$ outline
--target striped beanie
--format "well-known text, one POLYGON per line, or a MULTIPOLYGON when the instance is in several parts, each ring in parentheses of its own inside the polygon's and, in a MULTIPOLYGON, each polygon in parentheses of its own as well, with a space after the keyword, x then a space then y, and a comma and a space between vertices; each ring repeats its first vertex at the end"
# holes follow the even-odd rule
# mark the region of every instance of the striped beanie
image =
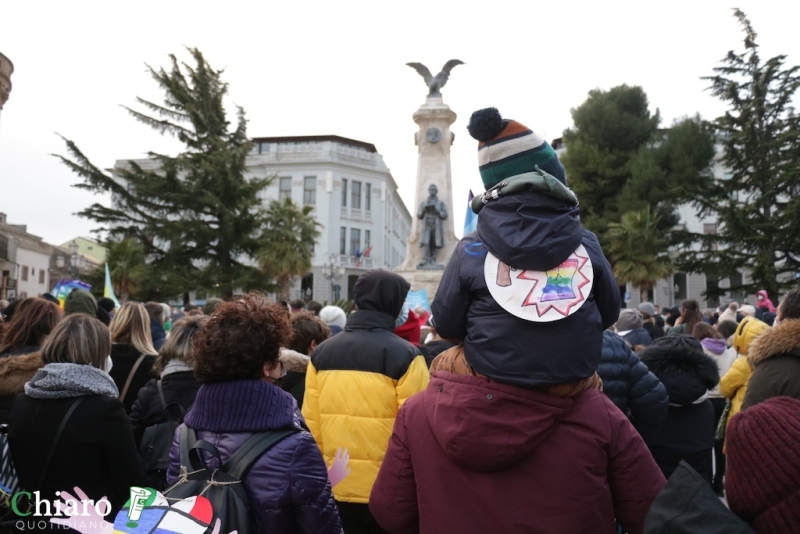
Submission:
POLYGON ((559 161, 555 150, 541 137, 519 122, 508 119, 503 119, 496 108, 486 108, 472 113, 468 127, 469 134, 478 141, 479 168, 482 180, 487 190, 506 178, 533 171, 537 168, 553 176, 566 185, 566 177, 564 168, 559 161))

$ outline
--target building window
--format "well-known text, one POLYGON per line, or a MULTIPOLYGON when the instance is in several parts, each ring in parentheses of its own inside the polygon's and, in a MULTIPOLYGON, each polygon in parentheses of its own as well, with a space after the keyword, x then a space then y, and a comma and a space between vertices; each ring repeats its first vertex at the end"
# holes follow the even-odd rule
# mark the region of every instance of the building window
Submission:
POLYGON ((39 273, 39 284, 44 284, 45 282, 45 272, 44 270, 40 270, 39 273))
POLYGON ((703 233, 706 234, 716 234, 717 232, 717 224, 715 223, 704 223, 703 226, 703 233))
POLYGON ((360 241, 361 233, 360 229, 351 228, 350 239, 350 254, 355 256, 360 250, 360 241))
POLYGON ((24 281, 28 281, 29 273, 29 268, 28 266, 24 266, 22 267, 21 280, 24 281))
POLYGON ((351 204, 351 208, 356 209, 361 209, 361 182, 353 181, 352 184, 351 204))
POLYGON ((346 207, 347 205, 347 179, 342 178, 342 190, 341 203, 342 207, 346 207))
POLYGON ((292 177, 281 177, 279 184, 279 200, 282 201, 286 198, 291 198, 292 182, 292 177))
POLYGON ((372 184, 369 183, 365 184, 366 189, 365 192, 365 211, 371 211, 371 185, 372 184))
POLYGON ((259 153, 261 154, 265 154, 269 153, 269 143, 260 143, 259 146, 259 153))
POLYGON ((371 242, 371 231, 369 230, 365 230, 364 248, 365 250, 370 246, 371 242))
POLYGON ((340 230, 340 254, 342 255, 346 254, 346 245, 347 231, 346 227, 341 227, 340 230))
POLYGON ((315 176, 305 176, 304 179, 304 190, 303 201, 304 205, 316 205, 316 198, 317 180, 315 176))

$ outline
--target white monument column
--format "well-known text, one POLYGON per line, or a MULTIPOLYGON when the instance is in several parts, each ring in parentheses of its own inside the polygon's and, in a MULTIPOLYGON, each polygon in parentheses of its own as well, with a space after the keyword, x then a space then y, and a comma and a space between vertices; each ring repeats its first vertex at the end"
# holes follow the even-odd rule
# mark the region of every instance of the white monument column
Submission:
MULTIPOLYGON (((463 62, 456 60, 449 60, 437 76, 432 76, 427 67, 418 63, 409 63, 423 78, 429 89, 429 93, 425 102, 413 115, 413 120, 420 127, 415 134, 415 143, 418 148, 418 157, 415 204, 411 206, 413 221, 410 235, 408 239, 405 262, 395 270, 410 282, 412 290, 426 289, 429 300, 433 301, 445 267, 458 241, 455 235, 450 157, 450 149, 455 137, 449 128, 456 121, 456 114, 443 102, 440 90, 448 80, 451 69, 463 62), (433 248, 419 245, 426 230, 426 220, 419 217, 430 198, 430 187, 435 185, 438 202, 432 201, 431 206, 436 205, 435 213, 440 214, 443 207, 447 214, 445 219, 438 218, 437 226, 441 223, 441 241, 433 248)), ((430 240, 434 239, 433 234, 428 230, 430 240)))

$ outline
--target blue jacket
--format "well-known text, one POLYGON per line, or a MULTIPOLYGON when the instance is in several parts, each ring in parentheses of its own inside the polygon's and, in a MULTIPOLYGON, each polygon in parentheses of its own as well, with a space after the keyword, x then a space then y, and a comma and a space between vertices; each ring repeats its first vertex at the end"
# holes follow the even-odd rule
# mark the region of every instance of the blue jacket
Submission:
POLYGON ((641 435, 645 438, 659 431, 666 419, 669 407, 669 398, 665 388, 658 379, 639 358, 620 336, 610 331, 604 331, 603 336, 602 352, 597 372, 603 381, 603 391, 622 412, 628 415, 641 435))
POLYGON ((653 340, 651 336, 648 331, 642 328, 632 330, 624 336, 622 336, 625 341, 632 347, 635 347, 641 345, 646 347, 652 344, 653 340))
POLYGON ((555 384, 586 378, 594 374, 600 359, 603 330, 616 322, 620 304, 619 288, 595 235, 581 227, 578 206, 539 192, 528 191, 501 197, 481 209, 476 231, 465 236, 459 243, 446 267, 432 306, 436 330, 445 340, 464 341, 466 360, 479 372, 501 382, 526 387, 555 384), (592 262, 594 278, 592 290, 581 307, 570 316, 551 322, 533 322, 508 313, 490 293, 483 273, 488 251, 522 275, 524 270, 543 271, 554 269, 570 256, 582 243, 592 262))
POLYGON ((150 319, 150 326, 153 345, 156 350, 159 351, 166 341, 166 332, 162 325, 156 321, 150 319))
MULTIPOLYGON (((340 533, 341 529, 337 508, 333 498, 325 464, 313 438, 308 431, 301 431, 285 438, 272 447, 255 462, 242 481, 252 512, 250 527, 250 533, 340 533)), ((197 431, 197 438, 210 442, 218 449, 224 463, 255 432, 301 426, 302 418, 293 397, 276 386, 260 380, 241 380, 237 381, 205 384, 200 388, 194 404, 185 419, 185 424, 197 431)), ((171 449, 167 482, 172 485, 177 480, 180 468, 179 431, 176 432, 171 449)), ((207 455, 206 460, 211 468, 216 460, 207 455)))

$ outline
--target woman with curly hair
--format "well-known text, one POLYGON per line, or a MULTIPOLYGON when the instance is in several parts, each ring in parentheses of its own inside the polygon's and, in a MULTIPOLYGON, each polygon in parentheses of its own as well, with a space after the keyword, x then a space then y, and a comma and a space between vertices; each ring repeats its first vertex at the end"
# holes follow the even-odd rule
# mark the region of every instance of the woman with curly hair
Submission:
MULTIPOLYGON (((202 384, 194 404, 184 420, 184 425, 195 431, 197 439, 209 442, 218 449, 222 462, 226 462, 255 433, 285 430, 295 430, 261 455, 252 465, 242 480, 250 505, 250 533, 277 532, 340 533, 341 524, 322 456, 312 436, 307 430, 294 398, 275 384, 285 373, 279 358, 281 347, 287 347, 292 337, 289 311, 255 292, 218 305, 213 314, 194 340, 195 374, 202 384)), ((182 468, 180 460, 180 435, 186 430, 182 428, 176 433, 171 450, 168 483, 175 483, 182 468)), ((218 469, 218 460, 205 455, 209 469, 218 469)))
POLYGON ((109 373, 114 380, 120 392, 120 398, 127 413, 130 414, 134 402, 137 398, 139 390, 150 380, 153 366, 158 353, 153 346, 150 328, 150 318, 144 305, 137 302, 127 302, 122 305, 109 326, 113 345, 110 354, 112 362, 112 367, 109 373))
POLYGON ((15 356, 37 352, 45 338, 53 329, 60 318, 60 312, 57 306, 51 302, 40 298, 26 298, 18 303, 11 321, 6 325, 5 334, 0 345, 0 357, 15 356))

